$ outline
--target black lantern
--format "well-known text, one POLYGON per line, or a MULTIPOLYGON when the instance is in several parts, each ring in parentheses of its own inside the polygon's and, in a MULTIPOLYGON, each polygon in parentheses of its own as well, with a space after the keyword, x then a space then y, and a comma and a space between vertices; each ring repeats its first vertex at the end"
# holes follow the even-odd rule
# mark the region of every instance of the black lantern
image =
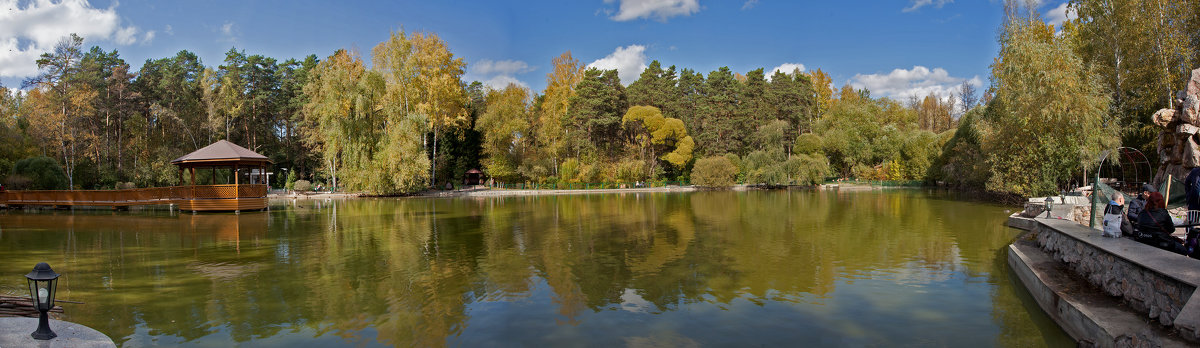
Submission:
POLYGON ((49 328, 48 321, 48 313, 53 307, 56 293, 57 279, 60 275, 54 272, 47 263, 41 262, 36 265, 30 273, 26 275, 28 281, 32 299, 35 307, 40 313, 39 325, 36 331, 31 334, 34 339, 43 340, 54 339, 57 335, 49 328))
POLYGON ((1052 204, 1053 206, 1054 201, 1052 197, 1048 196, 1045 201, 1046 209, 1046 218, 1050 218, 1051 216, 1052 204))

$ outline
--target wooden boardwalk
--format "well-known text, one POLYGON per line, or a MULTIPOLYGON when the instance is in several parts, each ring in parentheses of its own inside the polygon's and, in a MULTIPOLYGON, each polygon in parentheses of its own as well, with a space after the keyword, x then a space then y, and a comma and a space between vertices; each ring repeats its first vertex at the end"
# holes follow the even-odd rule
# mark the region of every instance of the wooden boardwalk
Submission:
POLYGON ((0 205, 11 206, 104 206, 119 207, 176 204, 181 210, 194 211, 236 211, 265 209, 267 202, 267 184, 234 185, 200 185, 118 190, 25 191, 9 191, 0 193, 0 205))

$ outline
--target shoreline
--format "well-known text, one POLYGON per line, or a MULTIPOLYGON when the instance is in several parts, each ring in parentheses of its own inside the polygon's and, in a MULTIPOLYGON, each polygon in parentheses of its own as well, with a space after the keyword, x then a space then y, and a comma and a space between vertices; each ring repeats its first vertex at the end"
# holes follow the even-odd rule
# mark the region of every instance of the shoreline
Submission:
MULTIPOLYGON (((442 198, 465 197, 493 197, 538 196, 628 193, 660 193, 693 192, 709 190, 705 188, 691 185, 687 186, 672 186, 641 188, 596 189, 506 189, 482 187, 444 191, 424 191, 408 195, 380 196, 363 193, 351 193, 269 194, 268 199, 302 199, 306 200, 321 199, 378 198, 442 198)), ((804 189, 825 190, 863 191, 912 187, 888 187, 860 184, 822 184, 811 186, 803 186, 804 189)), ((744 191, 759 190, 782 190, 793 189, 788 187, 774 188, 761 188, 743 184, 739 184, 732 187, 714 190, 744 191)))

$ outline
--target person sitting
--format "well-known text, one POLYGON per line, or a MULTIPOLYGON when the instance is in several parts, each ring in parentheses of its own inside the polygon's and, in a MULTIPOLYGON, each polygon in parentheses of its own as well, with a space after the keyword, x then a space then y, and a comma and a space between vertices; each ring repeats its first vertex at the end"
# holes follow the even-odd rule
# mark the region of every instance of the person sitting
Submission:
POLYGON ((1124 210, 1125 199, 1123 194, 1117 193, 1116 197, 1111 201, 1104 211, 1102 231, 1102 236, 1116 238, 1124 235, 1129 236, 1133 234, 1132 225, 1126 216, 1124 210))
POLYGON ((1165 200, 1159 192, 1150 192, 1146 200, 1146 208, 1138 215, 1135 240, 1139 242, 1172 252, 1187 255, 1189 251, 1184 246, 1182 241, 1175 237, 1171 236, 1175 228, 1175 224, 1166 209, 1165 200))
POLYGON ((1153 192, 1157 192, 1153 185, 1148 184, 1144 184, 1141 189, 1128 205, 1128 219, 1131 221, 1137 221, 1146 204, 1148 195, 1153 192))

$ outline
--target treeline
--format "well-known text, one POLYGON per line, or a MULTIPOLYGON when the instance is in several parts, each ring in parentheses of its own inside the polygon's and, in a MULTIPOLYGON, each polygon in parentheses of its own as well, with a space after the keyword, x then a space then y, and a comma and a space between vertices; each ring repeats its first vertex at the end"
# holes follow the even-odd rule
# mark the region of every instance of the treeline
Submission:
POLYGON ((178 180, 169 160, 220 139, 227 139, 269 156, 294 179, 306 179, 347 190, 391 194, 462 182, 465 171, 478 167, 496 182, 513 183, 687 181, 716 186, 735 183, 778 185, 816 183, 831 178, 926 181, 1025 196, 1052 193, 1093 165, 1099 152, 1123 143, 1154 156, 1149 113, 1172 102, 1173 88, 1180 88, 1189 70, 1200 66, 1200 28, 1200 0, 1164 3, 1132 1, 1070 3, 1080 17, 1057 28, 1046 24, 1039 13, 1008 1, 999 39, 1002 48, 992 68, 991 84, 981 96, 966 82, 953 94, 896 100, 847 86, 836 89, 823 70, 736 73, 725 67, 706 73, 653 62, 628 86, 614 72, 587 68, 567 52, 556 58, 541 93, 515 85, 494 89, 461 80, 466 65, 436 34, 396 32, 364 56, 344 49, 320 60, 315 56, 283 61, 230 49, 221 65, 209 68, 187 50, 173 57, 146 61, 136 73, 117 54, 95 47, 83 52, 81 38, 71 36, 38 61, 40 74, 22 84, 28 92, 0 93, 0 170, 9 186, 32 183, 30 168, 47 171, 46 160, 19 162, 42 155, 61 165, 67 188, 108 188, 127 181, 137 186, 173 185, 178 180))

